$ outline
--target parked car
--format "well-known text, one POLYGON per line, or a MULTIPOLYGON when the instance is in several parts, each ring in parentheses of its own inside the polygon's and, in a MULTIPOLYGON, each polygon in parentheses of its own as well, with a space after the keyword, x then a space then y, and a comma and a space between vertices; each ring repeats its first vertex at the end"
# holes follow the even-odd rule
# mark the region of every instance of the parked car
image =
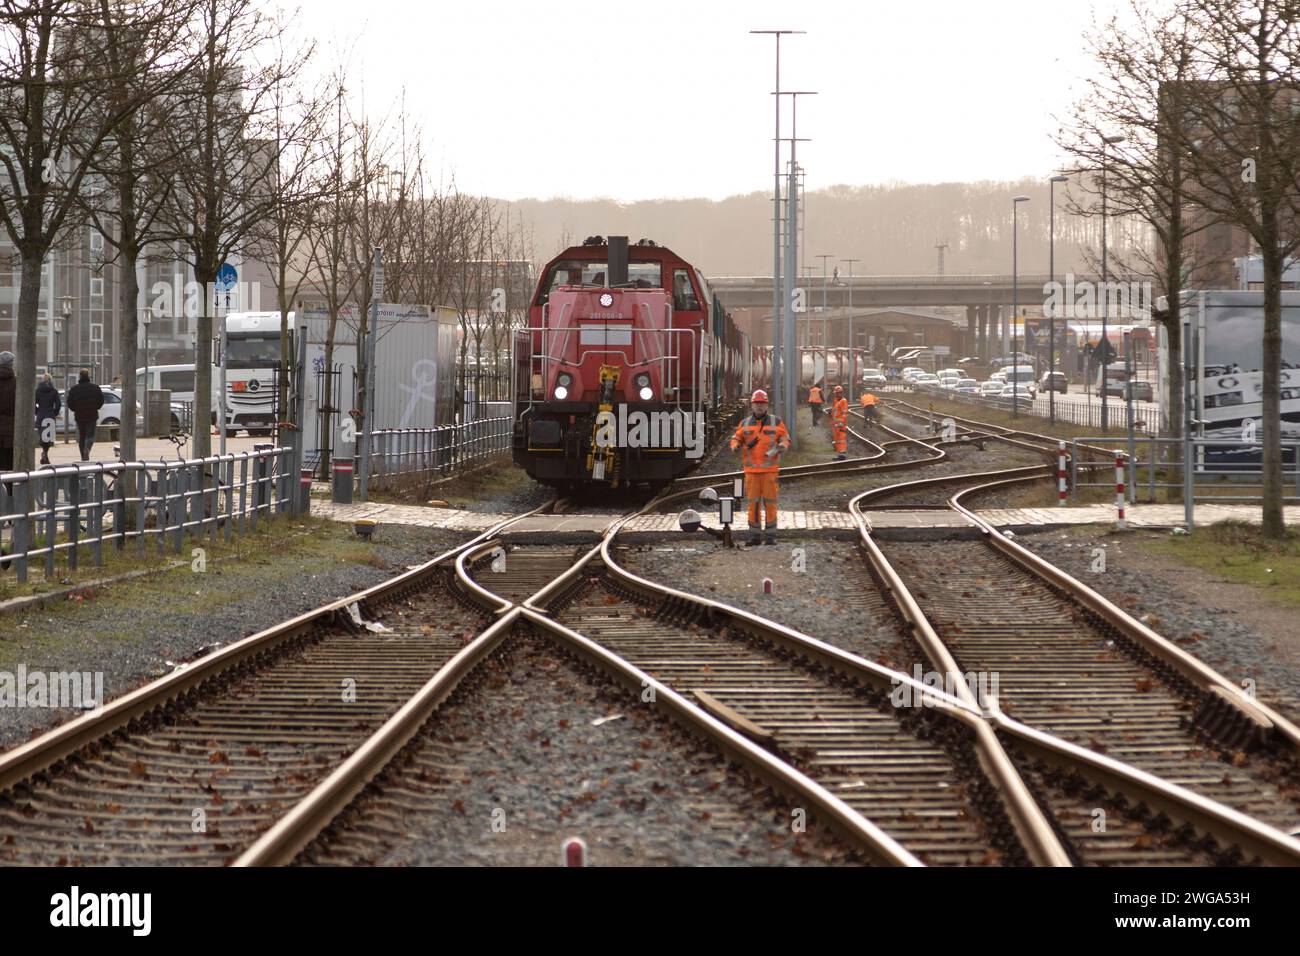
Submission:
POLYGON ((1063 394, 1068 394, 1068 380, 1064 372, 1057 371, 1044 374, 1039 383, 1039 387, 1042 392, 1053 391, 1063 394))
POLYGON ((1004 383, 1006 379, 1007 373, 1005 370, 998 370, 990 375, 990 381, 995 381, 1000 383, 1004 383))
POLYGON ((924 369, 917 367, 904 367, 902 371, 902 379, 905 383, 909 383, 918 375, 927 374, 924 369))
MULTIPOLYGON (((99 411, 98 426, 115 427, 121 425, 122 401, 120 390, 112 387, 102 387, 104 398, 104 404, 99 411)), ((171 431, 176 432, 181 430, 186 413, 184 405, 180 403, 171 403, 171 431)), ((137 401, 136 434, 143 432, 143 406, 137 401)), ((56 423, 56 433, 63 434, 65 415, 61 412, 56 423)), ((75 433, 76 427, 73 417, 70 412, 67 416, 68 427, 75 433)), ((64 390, 60 390, 60 401, 66 408, 66 395, 64 390)))
POLYGON ((975 379, 967 378, 959 379, 954 389, 959 393, 972 394, 980 394, 980 385, 975 379))
POLYGON ((1033 401, 1036 396, 1036 390, 1033 382, 1019 381, 1009 381, 1004 384, 1000 397, 1006 399, 1015 398, 1019 401, 1033 401))
POLYGON ((940 370, 936 374, 940 379, 953 378, 959 379, 965 376, 962 370, 958 368, 945 368, 940 370))
POLYGON ((1127 383, 1127 389, 1131 396, 1133 401, 1144 401, 1149 402, 1154 401, 1154 394, 1152 386, 1150 382, 1141 380, 1134 380, 1127 383))
POLYGON ((979 394, 983 397, 999 397, 1004 387, 1004 382, 995 378, 991 378, 979 385, 979 394))
POLYGON ((878 368, 867 368, 862 373, 862 384, 865 386, 883 386, 887 384, 886 376, 878 368))
POLYGON ((937 376, 931 373, 922 373, 914 376, 911 380, 912 387, 923 386, 936 386, 940 385, 940 381, 937 376))

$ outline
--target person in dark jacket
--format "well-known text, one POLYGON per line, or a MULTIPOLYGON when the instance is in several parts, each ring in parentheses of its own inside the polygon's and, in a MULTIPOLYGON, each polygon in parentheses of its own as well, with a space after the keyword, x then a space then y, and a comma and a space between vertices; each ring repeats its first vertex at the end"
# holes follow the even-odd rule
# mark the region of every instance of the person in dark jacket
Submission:
POLYGON ((15 357, 12 352, 4 351, 0 353, 0 472, 13 470, 15 412, 16 408, 16 377, 14 367, 15 357))
POLYGON ((52 376, 47 371, 36 390, 36 415, 35 424, 38 434, 38 441, 42 449, 41 464, 50 464, 49 452, 54 440, 55 424, 62 407, 62 401, 58 389, 53 382, 52 376))
POLYGON ((104 405, 104 397, 101 388, 91 381, 89 369, 81 368, 78 383, 70 389, 67 395, 67 406, 75 416, 78 433, 78 442, 82 461, 89 461, 90 450, 94 443, 99 409, 104 405))

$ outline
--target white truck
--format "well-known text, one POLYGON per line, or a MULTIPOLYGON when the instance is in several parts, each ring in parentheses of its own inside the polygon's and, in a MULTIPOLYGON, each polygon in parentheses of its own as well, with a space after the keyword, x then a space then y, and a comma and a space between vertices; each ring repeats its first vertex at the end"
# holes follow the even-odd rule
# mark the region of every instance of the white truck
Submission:
MULTIPOLYGON (((453 422, 457 315, 449 308, 381 303, 376 337, 375 428, 429 428, 453 422)), ((269 435, 280 415, 276 379, 280 353, 280 312, 230 313, 226 318, 226 425, 231 431, 246 430, 252 435, 269 435)), ((336 430, 340 415, 361 404, 356 393, 358 360, 356 347, 357 315, 355 308, 346 309, 336 322, 330 411, 322 411, 328 317, 323 310, 310 308, 288 314, 291 347, 296 349, 298 335, 307 335, 307 451, 320 446, 320 428, 327 419, 336 430)), ((213 369, 214 388, 220 385, 220 368, 213 369)))

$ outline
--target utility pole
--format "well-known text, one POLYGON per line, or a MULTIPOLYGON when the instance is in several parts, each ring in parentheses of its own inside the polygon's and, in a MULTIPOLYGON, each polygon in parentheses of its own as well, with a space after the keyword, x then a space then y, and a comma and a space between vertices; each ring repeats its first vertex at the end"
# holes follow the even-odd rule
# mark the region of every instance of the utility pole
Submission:
POLYGON ((374 427, 374 402, 377 329, 380 302, 383 294, 384 278, 381 248, 375 247, 373 251, 373 268, 371 314, 365 344, 364 366, 366 370, 366 385, 365 394, 362 398, 363 404, 364 423, 359 498, 366 501, 371 470, 371 450, 374 427))
POLYGON ((798 253, 798 197, 797 128, 797 98, 802 95, 816 95, 809 91, 780 92, 776 97, 779 103, 780 96, 789 95, 792 101, 791 148, 787 194, 785 277, 784 320, 783 338, 785 357, 784 375, 785 389, 784 399, 792 446, 797 446, 796 412, 798 405, 798 385, 801 373, 801 365, 796 344, 796 324, 795 301, 797 277, 795 271, 798 253))
POLYGON ((805 31, 778 30, 750 30, 751 34, 772 35, 775 39, 775 88, 773 92, 775 107, 773 223, 772 326, 772 383, 771 406, 779 416, 786 417, 781 384, 783 337, 781 321, 782 311, 781 239, 782 235, 780 102, 780 42, 783 35, 801 33, 805 31))
POLYGON ((943 278, 945 274, 944 252, 950 247, 946 241, 937 241, 935 247, 937 251, 938 258, 937 269, 937 274, 939 278, 943 278))
MULTIPOLYGON (((852 301, 853 279, 853 266, 861 260, 857 258, 847 258, 840 260, 849 266, 847 302, 848 306, 849 362, 850 366, 850 378, 851 388, 855 390, 859 387, 857 381, 856 344, 852 301)), ((850 402, 854 397, 850 396, 850 402)))

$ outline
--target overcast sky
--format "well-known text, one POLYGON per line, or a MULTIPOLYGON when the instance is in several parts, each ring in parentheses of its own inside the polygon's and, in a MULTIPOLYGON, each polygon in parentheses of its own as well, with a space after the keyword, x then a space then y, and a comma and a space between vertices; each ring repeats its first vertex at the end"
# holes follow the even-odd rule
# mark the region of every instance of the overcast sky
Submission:
MULTIPOLYGON (((559 3, 516 0, 457 2, 402 0, 302 0, 301 27, 319 40, 324 58, 341 44, 355 47, 353 73, 373 115, 405 91, 409 110, 420 115, 431 154, 469 191, 505 198, 608 197, 622 200, 696 196, 718 198, 772 186, 774 40, 747 34, 750 29, 788 28, 808 31, 782 40, 782 88, 819 91, 799 106, 800 155, 810 189, 838 183, 939 182, 1043 176, 1060 162, 1050 136, 1090 68, 1082 40, 1093 18, 1122 5, 1124 0, 805 0, 801 3, 721 0, 559 3)), ((786 97, 782 136, 790 134, 786 97)))

